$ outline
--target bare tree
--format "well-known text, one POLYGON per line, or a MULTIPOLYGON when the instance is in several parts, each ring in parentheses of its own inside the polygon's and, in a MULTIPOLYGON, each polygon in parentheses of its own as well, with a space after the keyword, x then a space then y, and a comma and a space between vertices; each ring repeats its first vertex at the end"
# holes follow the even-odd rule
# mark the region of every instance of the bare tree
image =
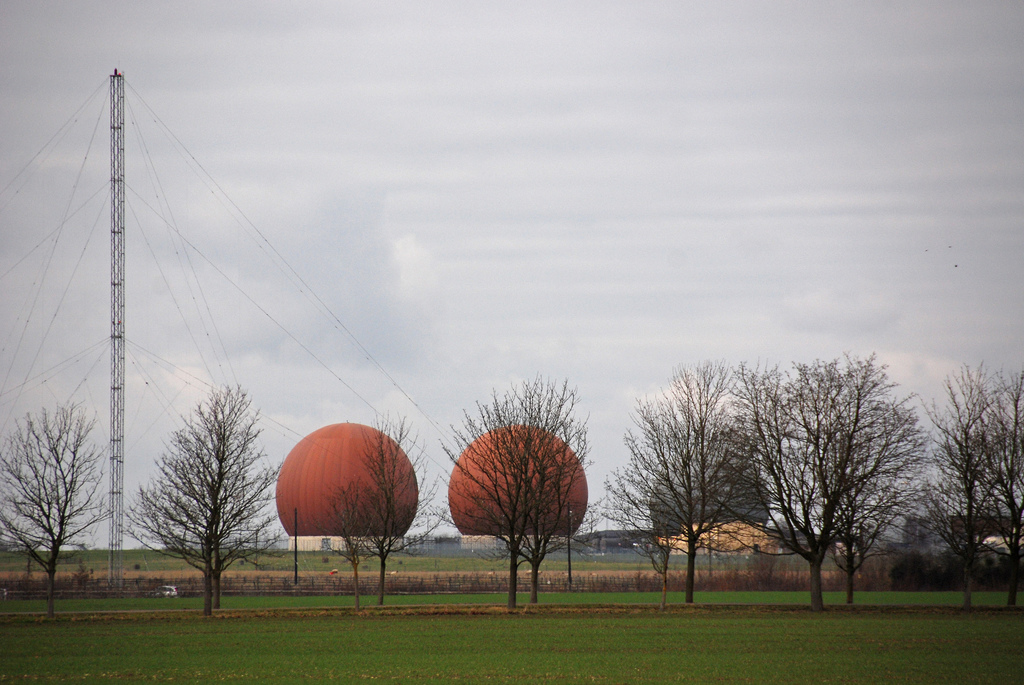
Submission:
POLYGON ((995 546, 994 551, 1008 558, 1010 571, 1007 604, 1015 607, 1019 580, 1022 540, 1024 536, 1024 370, 1011 376, 1000 376, 992 406, 992 418, 990 435, 989 468, 992 480, 994 502, 993 511, 993 531, 1000 539, 1002 546, 995 546))
POLYGON ((417 437, 413 434, 411 425, 403 418, 395 419, 385 416, 378 421, 377 428, 381 437, 375 446, 367 471, 373 485, 370 492, 376 495, 369 503, 374 523, 367 537, 373 556, 379 560, 378 605, 384 606, 387 560, 394 553, 410 553, 432 534, 440 520, 433 515, 430 506, 436 491, 436 485, 432 485, 425 491, 420 489, 420 484, 425 482, 426 470, 426 457, 417 437))
POLYGON ((362 455, 362 479, 339 486, 332 500, 332 519, 325 527, 342 538, 342 546, 335 551, 351 564, 355 580, 355 607, 359 609, 358 567, 366 558, 377 558, 380 564, 377 603, 383 606, 388 559, 393 553, 407 552, 421 543, 437 526, 430 520, 429 505, 433 495, 433 489, 423 494, 418 487, 425 473, 425 457, 408 421, 384 416, 377 421, 375 438, 367 445, 366 455, 362 455))
POLYGON ((184 426, 172 434, 165 452, 157 462, 157 474, 137 493, 129 514, 136 535, 150 548, 167 555, 180 558, 204 574, 204 614, 209 615, 220 606, 220 578, 225 569, 239 559, 250 559, 269 549, 275 540, 276 515, 269 510, 279 469, 263 465, 266 456, 259 445, 258 412, 251 409, 251 401, 242 388, 214 389, 206 401, 198 404, 191 416, 183 419, 184 426))
MULTIPOLYGON (((768 521, 764 531, 775 537, 785 550, 803 557, 810 565, 811 609, 822 611, 821 565, 842 531, 844 502, 856 501, 887 462, 877 451, 880 445, 878 435, 885 425, 907 421, 905 401, 894 400, 885 368, 876 364, 873 356, 863 361, 849 356, 842 360, 794 365, 793 375, 783 375, 777 367, 763 370, 740 367, 738 387, 743 438, 747 449, 749 489, 768 521)), ((890 448, 895 453, 912 452, 917 433, 909 429, 902 438, 911 442, 890 448)))
POLYGON ((525 562, 531 566, 531 604, 537 601, 539 567, 547 554, 563 545, 586 515, 586 489, 585 470, 588 452, 585 422, 574 417, 579 394, 565 382, 559 385, 538 378, 513 388, 501 397, 495 391, 489 404, 478 404, 475 417, 466 412, 463 428, 453 428, 456 449, 445 447, 454 466, 449 489, 449 501, 455 522, 463 532, 497 537, 509 561, 508 608, 515 608, 519 564, 525 562))
POLYGON ((823 610, 821 594, 821 566, 835 535, 835 516, 841 490, 837 490, 835 437, 836 419, 827 408, 839 395, 838 365, 818 365, 797 369, 797 379, 786 377, 776 367, 762 371, 741 366, 738 372, 738 389, 745 442, 749 460, 750 489, 768 515, 767 533, 776 536, 785 549, 806 559, 810 565, 812 609, 823 610), (800 410, 805 409, 813 416, 815 405, 823 405, 816 419, 802 426, 800 410))
POLYGON ((373 553, 369 538, 373 524, 369 501, 371 497, 365 491, 361 482, 351 481, 337 486, 331 495, 331 506, 330 521, 326 522, 331 532, 340 539, 340 545, 332 546, 332 551, 348 561, 353 571, 354 599, 354 606, 357 612, 360 608, 359 567, 373 553))
POLYGON ((665 609, 670 553, 682 541, 687 557, 685 602, 693 603, 696 555, 700 545, 710 546, 712 536, 728 521, 733 519, 730 508, 738 497, 737 452, 734 447, 734 417, 730 407, 732 381, 730 369, 723 363, 705 362, 691 368, 682 367, 674 373, 668 392, 655 400, 638 402, 634 420, 638 433, 630 432, 624 437, 632 458, 624 470, 615 472, 606 486, 612 501, 609 517, 622 527, 633 532, 640 550, 650 559, 655 570, 662 578, 661 608, 665 609))
MULTIPOLYGON (((667 590, 671 556, 676 549, 680 526, 677 520, 663 509, 656 494, 657 484, 670 479, 660 457, 668 452, 658 442, 653 444, 631 445, 631 461, 623 471, 616 470, 605 484, 609 499, 608 517, 626 532, 627 538, 638 552, 647 557, 656 573, 661 577, 662 583, 660 610, 664 611, 667 606, 667 590)), ((660 441, 663 437, 660 431, 653 434, 654 440, 660 441)), ((627 435, 627 442, 633 436, 627 435)))
POLYGON ((636 551, 647 558, 662 581, 659 609, 664 612, 667 607, 668 576, 672 553, 676 551, 679 526, 669 517, 654 513, 651 501, 641 493, 649 488, 639 467, 631 463, 625 470, 614 472, 605 486, 610 498, 608 517, 625 531, 626 539, 632 542, 636 551))
POLYGON ((989 461, 990 449, 991 379, 981 366, 975 369, 964 366, 957 375, 945 380, 946 406, 941 409, 934 404, 928 412, 936 432, 936 441, 932 456, 932 465, 938 475, 929 485, 924 502, 927 522, 932 530, 961 561, 963 577, 963 607, 965 611, 971 608, 973 575, 976 562, 984 551, 984 541, 991 531, 993 498, 989 461))
POLYGON ((101 454, 88 440, 96 421, 86 419, 79 407, 70 403, 59 407, 52 414, 44 409, 37 415, 28 414, 7 438, 0 458, 0 529, 15 549, 43 568, 47 575, 47 617, 54 617, 54 581, 59 559, 68 547, 79 544, 83 535, 106 515, 99 489, 101 478, 101 454))
POLYGON ((573 431, 577 434, 570 439, 576 447, 586 451, 586 433, 583 424, 562 427, 561 437, 552 432, 553 427, 520 432, 519 448, 527 454, 537 455, 536 462, 544 465, 533 470, 534 476, 529 483, 529 493, 525 502, 526 528, 520 555, 531 571, 529 604, 538 603, 540 567, 547 555, 554 551, 564 549, 573 533, 580 527, 586 515, 585 500, 573 508, 573 503, 577 496, 577 484, 584 483, 584 475, 575 451, 569 448, 566 437, 573 431))
POLYGON ((847 401, 841 449, 850 455, 849 486, 838 499, 836 541, 832 554, 833 559, 846 576, 846 603, 853 604, 855 575, 867 559, 884 551, 879 544, 900 518, 908 514, 918 499, 920 472, 926 441, 908 397, 900 399, 894 396, 896 385, 888 380, 884 367, 875 366, 870 358, 866 363, 849 366, 847 401))

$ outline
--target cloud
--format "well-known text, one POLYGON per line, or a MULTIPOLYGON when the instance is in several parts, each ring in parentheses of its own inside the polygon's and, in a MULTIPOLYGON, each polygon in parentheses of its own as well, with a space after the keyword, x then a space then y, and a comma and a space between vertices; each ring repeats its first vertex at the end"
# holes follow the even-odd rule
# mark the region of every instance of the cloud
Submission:
POLYGON ((881 293, 867 293, 852 289, 848 291, 819 290, 787 298, 782 303, 781 316, 785 324, 803 333, 827 336, 843 335, 854 329, 859 337, 876 337, 898 320, 897 307, 881 293))
MULTIPOLYGON (((182 6, 43 2, 4 5, 0 16, 0 267, 0 330, 6 331, 0 369, 17 383, 107 336, 105 83, 115 65, 127 74, 130 123, 129 335, 136 344, 179 368, 164 368, 138 350, 129 391, 137 398, 138 454, 125 470, 143 479, 170 426, 205 390, 181 370, 210 382, 240 382, 275 423, 266 435, 270 454, 284 456, 297 435, 334 420, 372 422, 374 409, 404 411, 421 424, 442 474, 441 438, 418 409, 443 429, 490 392, 539 373, 578 384, 591 419, 595 494, 603 475, 620 462, 633 396, 663 386, 675 365, 706 360, 790 362, 876 352, 907 391, 937 397, 943 376, 962 363, 1023 367, 1024 289, 1019 288, 1024 210, 1024 79, 1023 9, 1006 3, 864 3, 842 8, 800 3, 416 3, 193 3, 182 6), (75 209, 39 291, 51 242, 14 265, 61 223, 67 206, 75 209), (6 186, 69 116, 72 124, 20 182, 6 186), (68 194, 94 129, 97 140, 71 203, 68 194), (69 282, 67 305, 51 313, 69 282), (24 324, 37 289, 39 307, 24 324)), ((0 395, 5 417, 70 394, 106 414, 105 361, 90 353, 20 396, 0 395)))

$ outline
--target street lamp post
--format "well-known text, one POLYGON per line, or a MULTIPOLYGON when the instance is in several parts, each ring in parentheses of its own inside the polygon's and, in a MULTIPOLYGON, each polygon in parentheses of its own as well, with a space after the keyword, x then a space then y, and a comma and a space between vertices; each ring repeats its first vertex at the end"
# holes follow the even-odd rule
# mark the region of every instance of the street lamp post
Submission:
POLYGON ((567 540, 568 573, 568 590, 572 592, 572 574, 571 551, 572 527, 572 511, 570 505, 568 509, 569 526, 567 540))

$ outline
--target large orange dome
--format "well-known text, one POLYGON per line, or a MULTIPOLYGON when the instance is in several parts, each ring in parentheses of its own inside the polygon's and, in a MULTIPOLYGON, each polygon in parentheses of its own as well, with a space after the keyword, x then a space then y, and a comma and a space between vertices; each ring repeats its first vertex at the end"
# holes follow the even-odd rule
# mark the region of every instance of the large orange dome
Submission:
MULTIPOLYGON (((418 503, 418 490, 414 469, 408 457, 390 437, 372 427, 351 423, 324 426, 303 438, 286 457, 277 481, 276 502, 280 520, 289 536, 332 536, 340 533, 331 526, 337 518, 339 492, 344 488, 352 488, 361 492, 361 502, 380 501, 379 489, 369 467, 382 452, 392 457, 394 465, 392 481, 395 485, 398 519, 407 519, 394 534, 402 535, 408 530, 418 503), (296 511, 298 527, 296 531, 296 511)), ((384 531, 372 531, 378 535, 384 531)))
MULTIPOLYGON (((515 488, 504 485, 508 477, 507 458, 501 457, 520 449, 524 452, 539 450, 553 456, 561 466, 556 467, 563 485, 563 494, 560 498, 561 505, 552 503, 550 513, 544 527, 559 535, 574 534, 581 524, 588 504, 588 486, 583 468, 574 452, 559 438, 541 429, 524 426, 514 426, 488 432, 478 438, 461 454, 451 475, 448 494, 450 511, 455 525, 463 535, 498 535, 502 526, 495 513, 506 508, 506 503, 513 497, 515 488)), ((527 526, 529 534, 535 532, 534 526, 527 526)))

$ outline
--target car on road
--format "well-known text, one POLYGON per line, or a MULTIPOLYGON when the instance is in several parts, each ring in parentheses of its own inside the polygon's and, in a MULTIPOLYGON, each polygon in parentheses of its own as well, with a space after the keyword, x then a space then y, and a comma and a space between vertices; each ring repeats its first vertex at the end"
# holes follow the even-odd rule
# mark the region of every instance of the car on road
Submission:
POLYGON ((172 586, 166 585, 157 587, 152 593, 152 596, 157 597, 179 597, 177 586, 172 586))

